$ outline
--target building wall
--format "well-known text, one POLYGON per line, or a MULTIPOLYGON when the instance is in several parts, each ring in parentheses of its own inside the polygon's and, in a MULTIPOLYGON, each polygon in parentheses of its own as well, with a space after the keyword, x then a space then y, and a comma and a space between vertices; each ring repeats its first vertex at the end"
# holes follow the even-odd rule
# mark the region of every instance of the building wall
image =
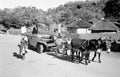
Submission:
POLYGON ((68 27, 67 30, 69 33, 76 33, 77 28, 68 27))
POLYGON ((92 31, 86 28, 73 28, 69 27, 71 28, 67 28, 67 30, 69 33, 73 33, 84 34, 90 34, 91 32, 92 31))
POLYGON ((81 34, 87 34, 92 32, 86 28, 80 28, 78 29, 77 29, 76 33, 81 34))

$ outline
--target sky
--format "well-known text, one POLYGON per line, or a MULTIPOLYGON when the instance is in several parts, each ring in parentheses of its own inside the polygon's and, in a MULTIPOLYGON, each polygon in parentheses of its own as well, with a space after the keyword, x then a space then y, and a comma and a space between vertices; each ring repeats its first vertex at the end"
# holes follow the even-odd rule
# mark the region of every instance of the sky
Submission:
POLYGON ((38 9, 46 10, 50 8, 54 8, 60 5, 64 5, 66 2, 73 1, 86 1, 84 0, 0 0, 0 9, 9 8, 14 8, 20 6, 26 6, 26 7, 30 6, 34 6, 38 9))

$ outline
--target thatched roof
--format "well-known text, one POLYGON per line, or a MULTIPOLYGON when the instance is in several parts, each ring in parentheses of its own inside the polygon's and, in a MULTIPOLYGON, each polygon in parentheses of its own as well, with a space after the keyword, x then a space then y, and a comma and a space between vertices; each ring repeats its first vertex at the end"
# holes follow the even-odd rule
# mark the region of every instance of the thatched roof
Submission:
POLYGON ((66 26, 68 27, 72 27, 83 28, 88 28, 92 25, 91 24, 84 20, 77 20, 79 21, 74 21, 70 24, 66 26))
POLYGON ((119 30, 119 28, 113 23, 107 20, 101 20, 99 21, 98 21, 92 25, 89 29, 92 30, 119 30))

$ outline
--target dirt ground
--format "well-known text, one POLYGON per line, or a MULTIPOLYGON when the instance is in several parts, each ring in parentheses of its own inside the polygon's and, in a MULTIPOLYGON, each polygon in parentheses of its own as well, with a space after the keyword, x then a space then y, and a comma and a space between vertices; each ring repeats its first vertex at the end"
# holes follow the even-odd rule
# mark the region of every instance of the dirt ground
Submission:
MULTIPOLYGON (((73 63, 69 61, 69 57, 64 57, 66 56, 61 57, 60 55, 55 56, 57 55, 51 53, 47 53, 39 54, 32 50, 29 50, 24 60, 22 60, 13 56, 13 53, 18 53, 19 51, 19 47, 17 46, 20 39, 20 36, 6 35, 4 35, 0 34, 0 77, 120 77, 120 53, 113 53, 113 52, 109 54, 105 52, 102 52, 102 56, 101 57, 102 63, 98 63, 96 57, 95 62, 92 62, 88 65, 87 66, 81 63, 73 62, 75 63, 73 63)), ((93 55, 93 53, 91 53, 91 58, 93 55)))

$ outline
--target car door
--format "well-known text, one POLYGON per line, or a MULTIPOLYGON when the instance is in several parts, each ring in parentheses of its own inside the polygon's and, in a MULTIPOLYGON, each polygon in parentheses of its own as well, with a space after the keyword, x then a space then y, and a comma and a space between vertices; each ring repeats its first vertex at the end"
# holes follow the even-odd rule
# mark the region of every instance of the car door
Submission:
POLYGON ((35 49, 38 41, 38 39, 36 34, 33 34, 30 39, 30 42, 31 46, 35 47, 35 49))

